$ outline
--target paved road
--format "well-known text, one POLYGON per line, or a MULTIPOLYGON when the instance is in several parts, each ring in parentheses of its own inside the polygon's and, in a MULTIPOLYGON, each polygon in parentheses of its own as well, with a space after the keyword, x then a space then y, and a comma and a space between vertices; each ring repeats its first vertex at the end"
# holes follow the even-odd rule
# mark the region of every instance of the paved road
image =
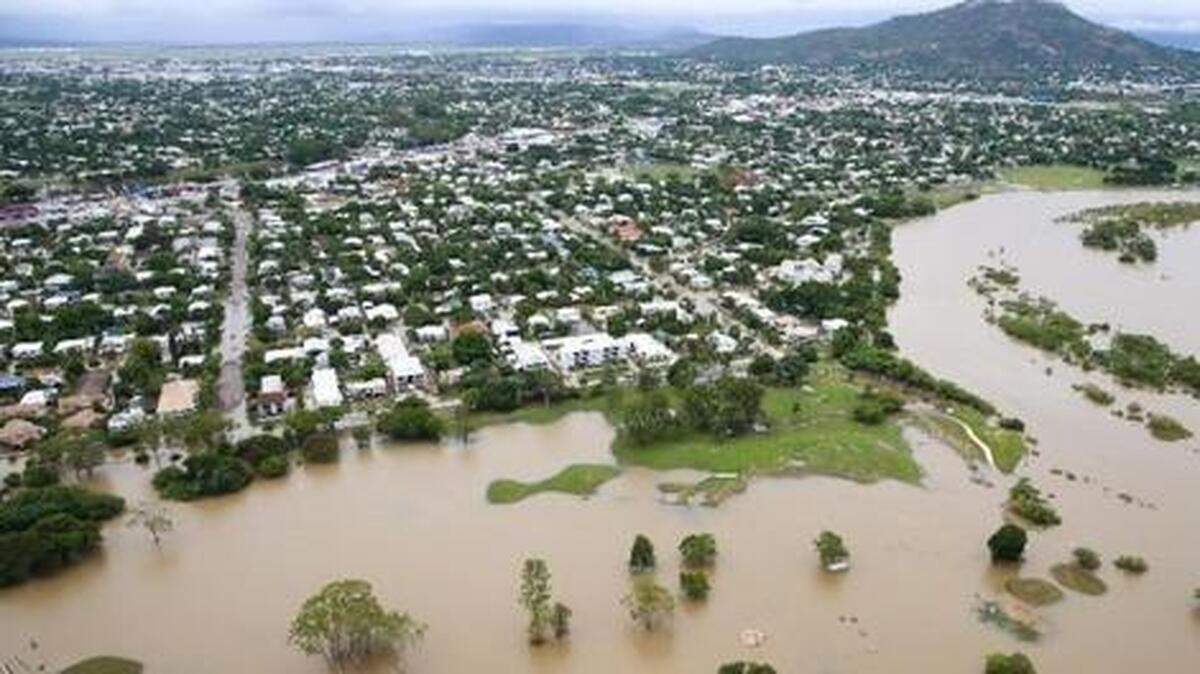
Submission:
POLYGON ((222 364, 218 385, 218 398, 220 407, 231 427, 230 433, 234 441, 250 436, 252 430, 249 422, 242 366, 250 322, 250 300, 247 287, 247 242, 252 219, 243 209, 237 208, 233 216, 235 234, 231 256, 231 279, 229 296, 226 302, 220 349, 222 364))

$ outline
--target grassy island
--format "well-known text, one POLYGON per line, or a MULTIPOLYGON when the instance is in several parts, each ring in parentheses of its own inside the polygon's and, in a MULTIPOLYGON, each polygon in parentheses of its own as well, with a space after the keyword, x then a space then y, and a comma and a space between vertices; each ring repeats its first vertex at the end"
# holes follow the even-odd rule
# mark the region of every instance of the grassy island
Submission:
POLYGON ((515 503, 542 492, 556 492, 580 496, 589 496, 595 493, 600 486, 619 475, 619 469, 611 465, 579 464, 570 466, 551 477, 541 481, 528 483, 507 479, 493 481, 487 488, 487 499, 492 504, 506 504, 515 503))

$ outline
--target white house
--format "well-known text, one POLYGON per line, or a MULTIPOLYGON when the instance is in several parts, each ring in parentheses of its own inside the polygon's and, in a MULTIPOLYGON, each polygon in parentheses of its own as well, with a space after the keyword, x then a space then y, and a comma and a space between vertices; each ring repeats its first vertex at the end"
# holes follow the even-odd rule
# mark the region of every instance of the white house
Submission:
POLYGON ((409 388, 423 385, 425 381, 425 371, 419 359, 410 354, 402 338, 394 334, 382 334, 376 340, 375 347, 388 370, 389 382, 397 392, 409 388))
POLYGON ((622 356, 622 349, 619 343, 606 333, 595 333, 590 335, 574 336, 544 340, 542 346, 546 353, 551 355, 562 370, 573 370, 582 368, 597 367, 622 356))
POLYGON ((331 368, 318 368, 313 371, 311 381, 311 387, 314 406, 318 408, 337 407, 343 404, 344 400, 340 388, 337 372, 331 368))

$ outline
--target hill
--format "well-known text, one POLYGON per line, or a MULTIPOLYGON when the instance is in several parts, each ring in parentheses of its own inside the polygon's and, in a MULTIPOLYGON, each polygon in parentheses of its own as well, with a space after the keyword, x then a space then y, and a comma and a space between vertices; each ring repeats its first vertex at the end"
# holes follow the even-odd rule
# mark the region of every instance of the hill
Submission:
POLYGON ((1200 54, 1155 44, 1131 34, 1094 23, 1070 11, 1066 6, 1047 0, 969 0, 937 11, 897 17, 867 27, 827 29, 778 38, 722 38, 688 51, 690 56, 734 62, 757 63, 791 63, 822 66, 889 65, 933 75, 1000 76, 1023 76, 1103 70, 1112 73, 1149 72, 1200 73, 1200 54))

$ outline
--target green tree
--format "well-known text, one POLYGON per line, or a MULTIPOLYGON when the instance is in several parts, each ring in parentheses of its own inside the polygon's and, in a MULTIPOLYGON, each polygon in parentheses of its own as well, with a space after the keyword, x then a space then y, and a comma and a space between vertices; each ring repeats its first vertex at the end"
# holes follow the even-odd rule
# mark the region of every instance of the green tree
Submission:
POLYGON ((308 655, 321 655, 331 667, 341 671, 366 664, 371 658, 382 655, 393 655, 402 662, 406 649, 420 640, 426 627, 407 614, 385 609, 375 596, 370 583, 362 580, 338 580, 326 585, 315 595, 306 600, 291 625, 288 641, 308 655))
POLYGON ((453 340, 451 347, 455 362, 461 366, 471 366, 477 364, 486 364, 492 360, 492 347, 486 336, 479 332, 469 331, 459 335, 453 340))
POLYGON ((710 588, 708 577, 703 571, 686 570, 679 573, 680 586, 684 595, 688 600, 695 601, 701 601, 707 598, 710 588))
POLYGON ((660 391, 652 391, 635 398, 623 407, 619 415, 622 430, 633 443, 639 445, 646 445, 670 433, 675 427, 675 415, 666 395, 660 391))
POLYGON ((1036 674, 1036 670, 1028 657, 1019 652, 1010 654, 992 654, 987 656, 985 667, 985 674, 1036 674))
POLYGON ((540 645, 546 640, 546 632, 553 619, 551 604, 550 573, 543 559, 526 559, 522 567, 520 593, 520 602, 529 614, 528 636, 531 644, 540 645))
POLYGON ((125 392, 151 396, 157 395, 165 378, 159 344, 149 339, 139 338, 133 340, 124 362, 118 372, 120 386, 125 392))
POLYGON ((378 427, 381 432, 398 441, 435 441, 440 438, 443 430, 443 423, 429 408, 428 404, 418 398, 410 397, 396 405, 379 419, 378 427))
POLYGON ((629 564, 630 570, 635 573, 642 573, 653 570, 656 566, 656 561, 654 548, 652 542, 644 535, 638 534, 631 549, 629 564))
POLYGON ((1027 535, 1025 529, 1013 524, 1004 524, 988 539, 987 543, 993 563, 1012 562, 1019 562, 1022 556, 1027 542, 1027 535))
POLYGON ((566 605, 560 602, 556 602, 551 613, 551 625, 555 638, 559 640, 566 638, 570 632, 570 620, 573 614, 572 610, 566 605))
POLYGON ((641 578, 634 582, 631 591, 622 598, 622 604, 628 609, 631 619, 648 631, 653 631, 673 615, 675 607, 674 599, 669 591, 648 578, 641 578))
POLYGON ((815 548, 817 549, 820 561, 824 568, 832 570, 840 567, 848 562, 850 554, 842 538, 833 531, 822 531, 814 543, 815 548))
POLYGON ((1082 547, 1078 547, 1073 550, 1073 555, 1078 565, 1085 570, 1092 571, 1098 570, 1102 565, 1102 561, 1099 554, 1090 548, 1082 547))
POLYGON ((712 534, 705 533, 703 534, 692 534, 685 537, 679 545, 679 550, 682 556, 684 565, 693 568, 699 568, 710 567, 714 564, 717 553, 717 548, 715 538, 712 534))

